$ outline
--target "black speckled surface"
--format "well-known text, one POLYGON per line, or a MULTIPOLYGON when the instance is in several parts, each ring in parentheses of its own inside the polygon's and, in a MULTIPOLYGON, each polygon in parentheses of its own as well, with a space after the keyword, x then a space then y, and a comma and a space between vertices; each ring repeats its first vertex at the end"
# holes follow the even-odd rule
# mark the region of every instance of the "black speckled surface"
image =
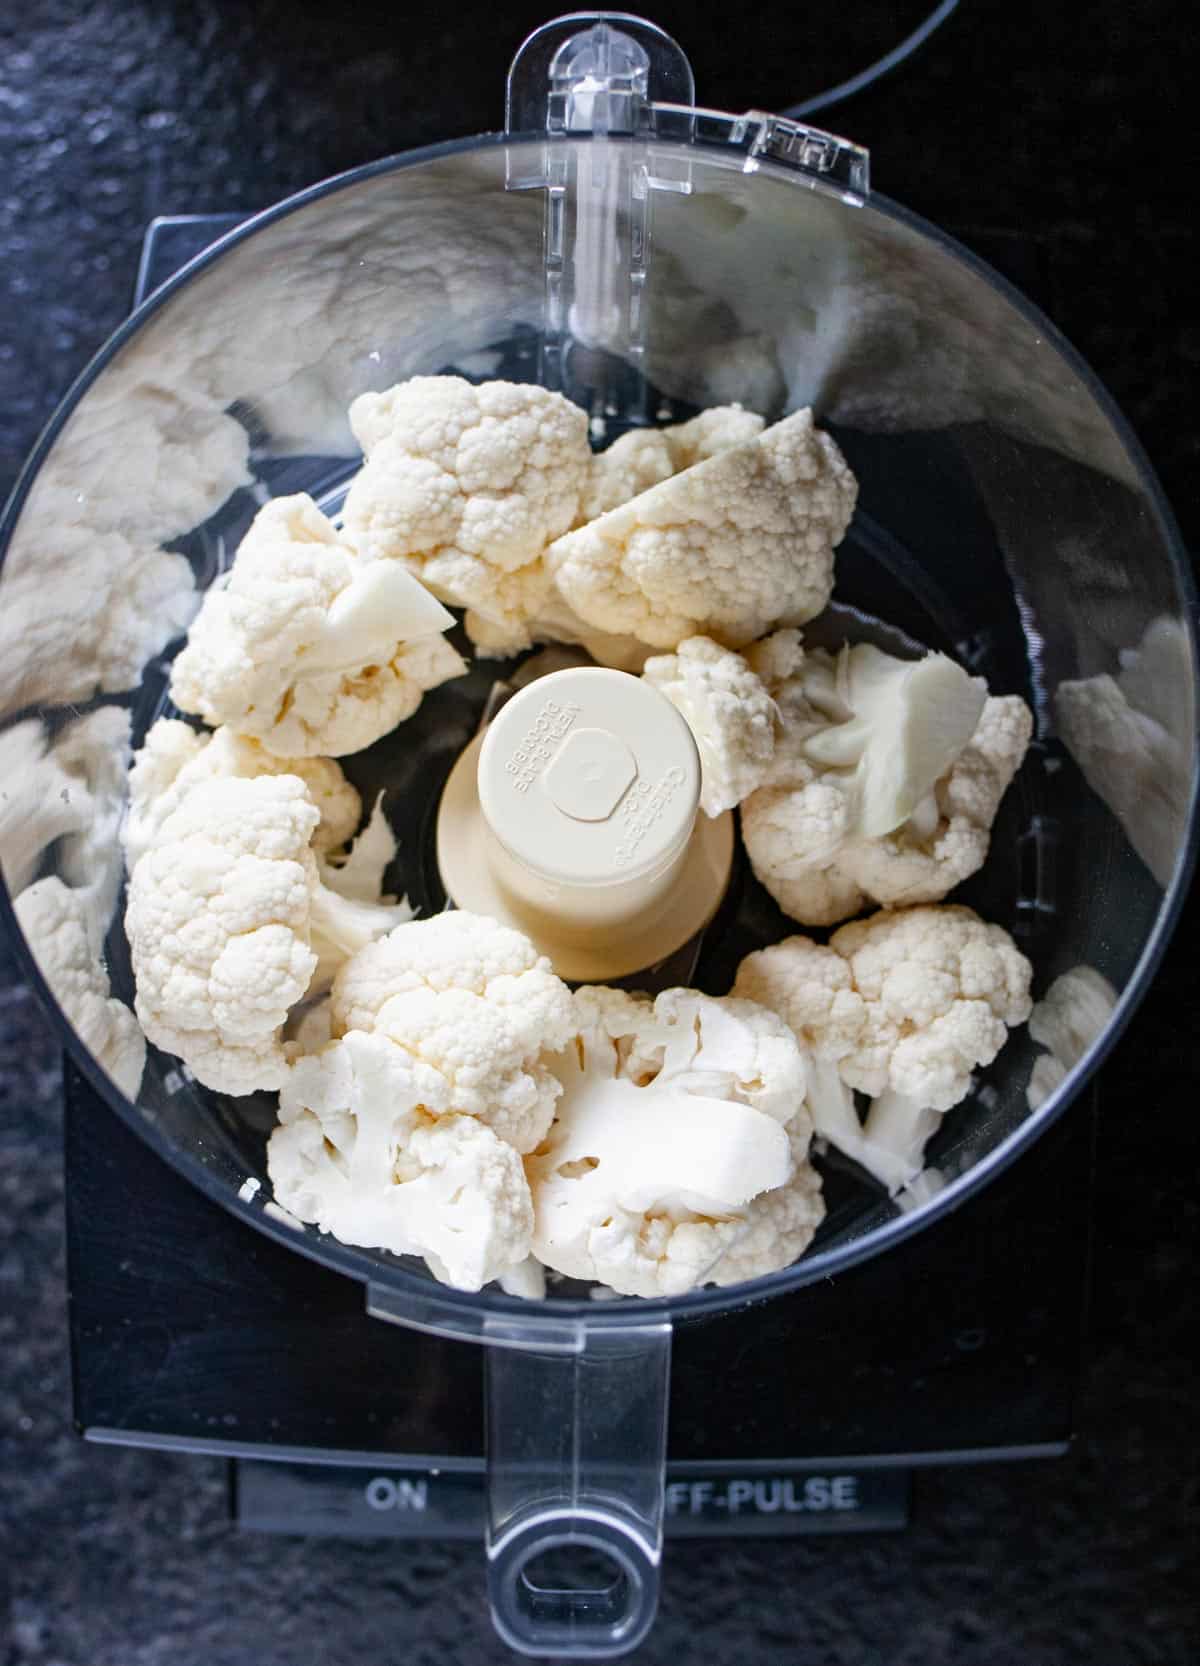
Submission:
MULTIPOLYGON (((673 1548, 659 1626, 636 1659, 976 1666, 1173 1666, 1197 1659, 1194 1273, 1197 1148, 1192 902, 1157 985, 1105 1071, 1099 1154, 1097 1275, 1092 1357, 1076 1451, 1062 1462, 921 1478, 916 1526, 903 1538, 673 1548)), ((388 151, 498 123, 501 69, 517 39, 546 9, 459 4, 405 30, 400 9, 210 0, 12 0, 0 10, 0 488, 6 488, 56 398, 127 308, 144 222, 156 213, 255 208, 319 177, 388 151)), ((55 1040, 0 947, 0 1658, 6 1666, 260 1666, 393 1660, 435 1666, 511 1659, 489 1633, 478 1555, 471 1549, 236 1539, 225 1524, 224 1472, 217 1462, 84 1448, 71 1433, 62 1258, 59 1079, 55 1040)), ((1053 276, 1053 315, 1122 403, 1159 471, 1192 548, 1200 547, 1193 167, 1197 27, 1191 7, 1165 0, 1097 0, 1080 22, 1072 8, 965 0, 957 17, 911 66, 827 119, 871 146, 879 188, 944 224, 1027 230, 1041 241, 1053 276)), ((916 22, 924 6, 863 0, 851 11, 656 5, 652 14, 689 47, 702 100, 720 107, 783 106, 852 71, 916 22)))

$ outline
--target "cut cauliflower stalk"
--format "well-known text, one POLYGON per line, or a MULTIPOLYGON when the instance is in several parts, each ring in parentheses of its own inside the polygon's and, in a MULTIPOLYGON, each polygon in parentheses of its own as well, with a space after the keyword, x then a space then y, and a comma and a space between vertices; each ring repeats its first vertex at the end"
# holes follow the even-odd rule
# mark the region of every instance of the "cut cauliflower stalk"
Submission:
POLYGON ((286 1062, 280 1032, 291 1008, 330 979, 341 962, 407 917, 408 909, 342 898, 322 883, 311 842, 321 817, 303 780, 289 774, 248 779, 219 777, 195 787, 166 819, 131 874, 125 922, 137 985, 136 1009, 148 1040, 180 1057, 202 1084, 235 1095, 281 1086, 286 1062))
POLYGON ((586 414, 561 396, 532 385, 495 381, 475 386, 458 377, 416 377, 382 392, 362 394, 350 408, 350 423, 367 459, 346 496, 343 533, 364 560, 402 564, 437 596, 487 621, 496 652, 516 653, 531 644, 527 623, 537 615, 548 586, 542 555, 549 541, 574 525, 591 466, 586 414))
POLYGON ((679 1294, 707 1280, 724 1282, 785 1266, 805 1247, 823 1213, 815 1175, 799 1179, 810 1129, 803 1107, 805 1064, 785 1026, 748 1001, 710 998, 691 990, 669 990, 654 1000, 606 988, 585 988, 575 994, 577 1036, 551 1063, 563 1086, 554 1125, 526 1166, 534 1202, 533 1251, 544 1265, 574 1278, 597 1280, 621 1294, 656 1296, 679 1294), (724 1260, 745 1241, 745 1260, 724 1260))
POLYGON ((807 925, 832 925, 858 912, 868 900, 897 906, 938 901, 984 863, 997 807, 1022 761, 1032 732, 1032 717, 1020 697, 988 698, 986 686, 939 653, 914 661, 899 660, 863 643, 834 655, 782 641, 747 655, 779 706, 782 728, 765 782, 742 804, 742 831, 752 869, 786 913, 807 925))
POLYGON ((778 624, 799 624, 819 613, 831 596, 834 550, 848 526, 856 497, 856 481, 833 440, 817 430, 807 409, 775 425, 750 442, 718 452, 552 543, 545 558, 557 589, 571 610, 592 629, 635 637, 654 647, 673 649, 687 637, 704 633, 737 648, 778 624))
POLYGON ((280 757, 340 756, 362 750, 413 714, 426 691, 465 671, 464 661, 441 635, 453 618, 402 566, 358 562, 310 498, 302 494, 270 500, 259 512, 240 545, 228 580, 210 589, 172 670, 171 691, 178 707, 240 734, 257 738, 266 750, 280 757))
POLYGON ((747 956, 739 969, 733 993, 763 1004, 784 1019, 813 1058, 808 1101, 817 1133, 865 1167, 894 1193, 921 1171, 924 1148, 943 1114, 967 1096, 975 1068, 991 1064, 1003 1046, 1009 1029, 1029 1018, 1031 966, 1002 928, 984 922, 968 908, 950 905, 882 912, 839 929, 825 948, 800 935, 747 956), (857 1089, 874 1101, 864 1124, 860 1124, 851 1091, 857 1089))

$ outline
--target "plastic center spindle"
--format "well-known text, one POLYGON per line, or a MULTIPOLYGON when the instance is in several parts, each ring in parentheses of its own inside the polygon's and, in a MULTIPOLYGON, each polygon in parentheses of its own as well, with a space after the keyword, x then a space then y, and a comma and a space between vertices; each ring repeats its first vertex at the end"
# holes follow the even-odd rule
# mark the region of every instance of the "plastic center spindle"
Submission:
POLYGON ((663 959, 706 925, 725 890, 733 849, 730 817, 699 817, 700 763, 695 741, 681 714, 660 692, 633 675, 599 667, 574 667, 533 681, 503 706, 486 731, 458 760, 443 795, 438 824, 438 859, 444 885, 457 905, 504 920, 529 934, 565 978, 619 977, 663 959))

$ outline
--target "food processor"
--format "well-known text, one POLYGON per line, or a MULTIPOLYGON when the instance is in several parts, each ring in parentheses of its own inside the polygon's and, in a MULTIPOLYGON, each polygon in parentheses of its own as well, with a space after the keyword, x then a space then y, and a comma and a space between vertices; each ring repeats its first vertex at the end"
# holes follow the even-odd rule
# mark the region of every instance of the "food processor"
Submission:
MULTIPOLYGON (((395 157, 316 187, 239 227, 156 291, 81 376, 40 442, 3 518, 0 578, 1 857, 31 978, 53 1003, 79 1076, 205 1202, 266 1236, 289 1265, 304 1257, 364 1288, 370 1314, 428 1335, 486 1344, 488 1589, 500 1635, 524 1652, 600 1658, 632 1649, 652 1624, 662 1546, 669 1365, 674 1327, 710 1336, 709 1372, 720 1372, 722 1327, 746 1337, 771 1326, 769 1300, 804 1291, 928 1232, 985 1187, 1075 1099, 1149 982, 1188 878, 1196 785, 1194 600, 1181 543, 1145 458, 1094 378, 1038 312, 979 260, 871 189, 866 154, 846 140, 756 111, 737 117, 697 108, 687 58, 652 24, 618 15, 580 14, 538 30, 513 62, 504 132, 395 157), (945 1124, 928 1156, 941 1185, 903 1209, 853 1175, 829 1172, 827 1222, 800 1263, 765 1280, 663 1300, 603 1299, 560 1285, 542 1302, 446 1289, 411 1262, 342 1246, 272 1209, 263 1156, 273 1105, 206 1093, 169 1057, 151 1052, 135 1100, 124 1096, 110 999, 131 1002, 132 981, 121 921, 120 777, 111 760, 165 709, 168 666, 201 591, 218 579, 263 499, 303 490, 334 514, 360 459, 344 416, 354 396, 412 375, 446 371, 544 383, 585 406, 598 446, 630 427, 737 400, 770 419, 811 404, 860 480, 859 509, 838 557, 835 603, 862 636, 887 627, 952 655, 1002 693, 1023 693, 1037 716, 1036 743, 1000 814, 987 869, 954 895, 1008 928, 1034 964, 1037 994, 1074 967, 1096 968, 1117 993, 1116 1006, 1035 1106, 1028 1093, 1038 1049, 1022 1031, 945 1124), (596 1591, 565 1591, 537 1582, 537 1560, 560 1545, 589 1546, 614 1570, 596 1591), (19 896, 47 874, 62 878, 76 912, 40 934, 19 896), (71 924, 84 942, 102 944, 111 996, 63 961, 71 924), (81 758, 74 787, 60 778, 64 736, 81 758)), ((522 666, 478 660, 347 771, 363 790, 381 789, 401 848, 394 883, 423 915, 445 905, 434 832, 441 787, 486 720, 495 683, 518 680, 522 666)), ((726 991, 741 956, 793 929, 741 869, 704 934, 643 979, 726 991)), ((381 1397, 420 1393, 419 1377, 374 1385, 381 1397)))

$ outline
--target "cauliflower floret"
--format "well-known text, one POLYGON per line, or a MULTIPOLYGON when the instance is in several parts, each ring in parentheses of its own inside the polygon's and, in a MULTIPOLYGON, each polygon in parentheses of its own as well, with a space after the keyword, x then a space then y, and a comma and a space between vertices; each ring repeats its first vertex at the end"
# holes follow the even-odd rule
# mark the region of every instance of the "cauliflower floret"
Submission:
POLYGON ((455 911, 400 926, 346 961, 334 981, 331 1005, 333 1034, 356 1030, 383 1034, 439 1068, 451 1083, 456 1107, 489 1121, 500 1135, 524 1153, 538 1144, 552 1118, 559 1085, 540 1055, 561 1048, 570 1033, 572 1006, 569 990, 525 936, 486 917, 455 911))
MULTIPOLYGON (((447 1080, 453 1106, 489 1125, 497 1135, 521 1154, 533 1150, 541 1141, 552 1121, 561 1086, 531 1049, 525 1023, 515 1022, 511 1008, 465 989, 432 990, 420 987, 385 1000, 375 1018, 372 1033, 381 1035, 439 1070, 447 1080)), ((552 1029, 549 1040, 560 1045, 559 1031, 552 1029)))
POLYGON ((402 910, 341 898, 322 885, 310 842, 321 817, 301 779, 284 774, 246 779, 218 777, 190 792, 160 827, 156 843, 140 857, 130 880, 125 923, 137 985, 136 1010, 148 1040, 182 1058, 202 1084, 235 1095, 281 1086, 286 1065, 280 1032, 291 1008, 328 978, 342 961, 405 917, 402 910))
POLYGON ((409 924, 367 947, 345 964, 334 981, 332 996, 335 1034, 352 1029, 371 1030, 385 1001, 411 990, 466 990, 504 1008, 528 1038, 530 1053, 541 1046, 562 1047, 569 1032, 571 1012, 568 990, 552 969, 551 964, 521 932, 465 910, 455 910, 409 924))
POLYGON ((258 740, 276 756, 345 755, 362 749, 412 715, 427 690, 465 671, 465 664, 440 633, 453 623, 451 615, 400 566, 359 564, 309 497, 302 494, 268 501, 241 542, 228 581, 209 590, 172 671, 171 692, 179 708, 258 740))
POLYGON ((362 811, 360 796, 334 760, 325 758, 286 759, 271 754, 257 741, 222 728, 211 734, 194 730, 181 720, 161 718, 154 723, 132 761, 128 775, 129 807, 122 834, 128 869, 133 870, 141 856, 156 840, 163 824, 195 787, 217 778, 249 778, 290 774, 303 780, 321 815, 311 842, 313 850, 323 855, 346 843, 358 826, 362 811))
POLYGON ((550 545, 546 560, 555 584, 568 605, 591 627, 672 650, 687 636, 705 633, 736 647, 745 644, 777 623, 800 623, 822 611, 832 588, 833 550, 848 526, 856 495, 855 480, 834 442, 816 429, 807 409, 770 428, 750 443, 733 447, 694 465, 550 545))
POLYGON ((302 1221, 309 1221, 348 1244, 423 1256, 437 1279, 472 1291, 527 1259, 533 1222, 530 1195, 518 1154, 483 1123, 458 1111, 447 1077, 386 1037, 353 1031, 314 1056, 300 1057, 287 1073, 281 1092, 279 1124, 268 1141, 267 1162, 277 1201, 302 1221))
POLYGON ((40 879, 23 891, 14 904, 14 913, 49 989, 87 1049, 128 1098, 136 1099, 144 1068, 147 1042, 131 1010, 111 994, 110 983, 102 962, 94 922, 86 897, 54 876, 40 879))
POLYGON ((987 924, 966 907, 942 906, 881 913, 840 928, 826 948, 798 936, 749 955, 741 964, 733 991, 780 1014, 811 1054, 808 1101, 817 1132, 874 1173, 894 1192, 920 1171, 923 1149, 943 1114, 968 1095, 974 1068, 992 1063, 1004 1044, 1008 1029, 1027 1020, 1032 967, 1002 928, 987 924), (875 1101, 861 1126, 854 1109, 849 1089, 865 1092, 875 1101))
MULTIPOLYGON (((569 1276, 601 1282, 620 1293, 646 1296, 680 1293, 709 1278, 726 1253, 748 1232, 764 1230, 752 1210, 754 1200, 793 1181, 794 1155, 783 1120, 810 1129, 801 1101, 805 1066, 785 1027, 745 1001, 720 1001, 691 990, 668 990, 655 1001, 604 987, 577 991, 575 1040, 551 1062, 564 1088, 551 1132, 525 1165, 534 1200, 534 1252, 545 1265, 569 1276)), ((793 1255, 803 1247, 798 1229, 788 1244, 793 1255)))
POLYGON ((987 854, 992 820, 1024 756, 1032 731, 1032 716, 1020 697, 988 698, 985 686, 939 654, 914 662, 897 660, 864 643, 834 657, 782 643, 777 651, 761 643, 763 676, 781 713, 782 729, 764 785, 742 803, 742 834, 755 874, 788 914, 806 924, 833 924, 858 912, 868 900, 899 905, 936 901, 981 866, 987 854))
POLYGON ((701 808, 712 818, 735 806, 761 785, 774 755, 776 707, 765 687, 741 655, 700 636, 685 639, 674 654, 647 659, 642 677, 666 696, 684 717, 696 741, 702 764, 701 808))
POLYGON ((363 393, 350 408, 350 422, 367 458, 346 496, 344 535, 364 559, 400 561, 440 598, 472 610, 515 652, 530 644, 525 623, 536 615, 548 585, 541 555, 550 540, 574 524, 590 465, 586 414, 561 396, 538 387, 495 380, 476 387, 458 377, 415 377, 382 393, 363 393))

